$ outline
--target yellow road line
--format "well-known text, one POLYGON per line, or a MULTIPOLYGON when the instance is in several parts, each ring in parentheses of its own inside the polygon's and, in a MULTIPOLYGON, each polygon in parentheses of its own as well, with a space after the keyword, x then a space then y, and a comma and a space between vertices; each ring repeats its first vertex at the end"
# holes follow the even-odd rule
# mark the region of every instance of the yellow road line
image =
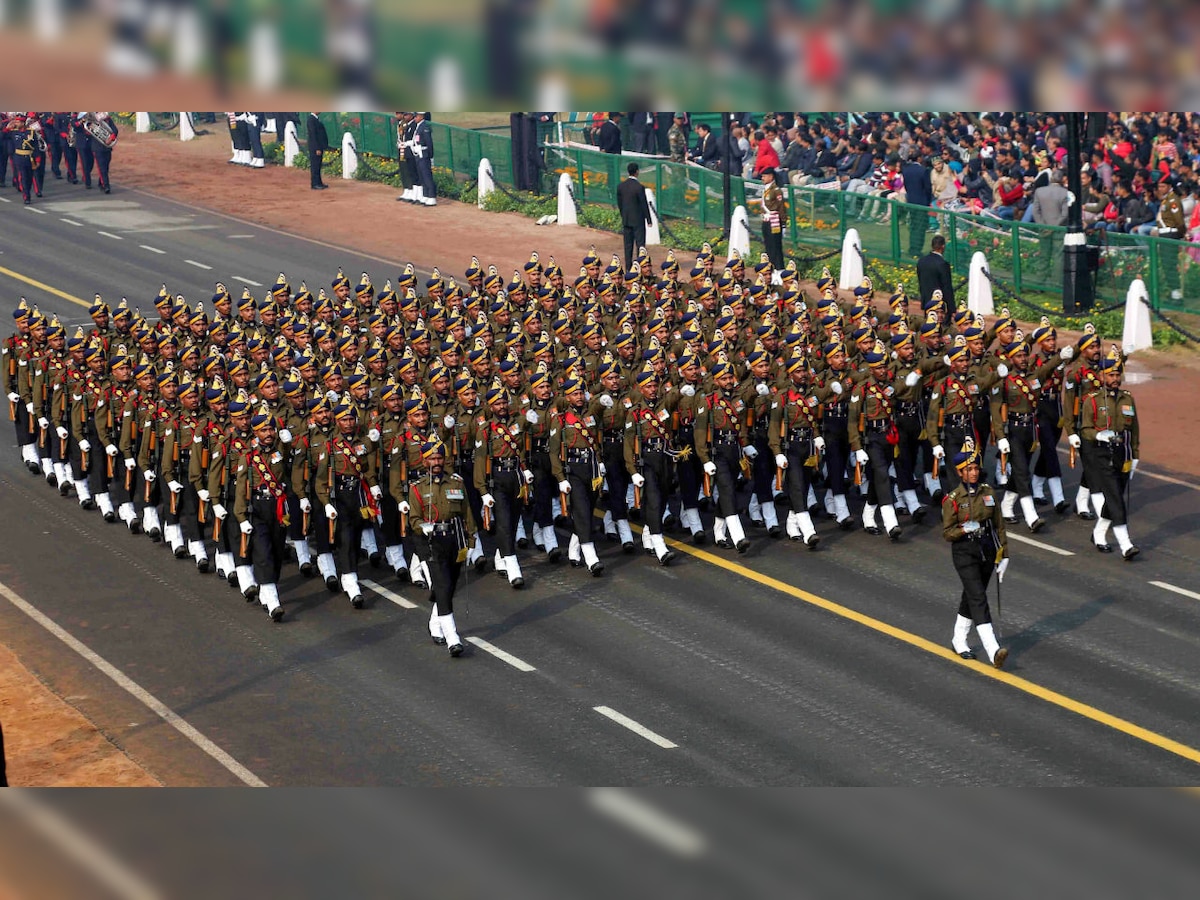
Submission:
POLYGON ((665 542, 676 550, 790 596, 948 661, 968 667, 974 672, 1004 683, 1037 698, 1183 758, 1200 765, 1200 750, 1179 742, 1018 676, 994 668, 990 664, 963 660, 951 649, 847 607, 753 570, 736 562, 672 539, 665 542))
POLYGON ((0 266, 0 273, 21 282, 78 305, 86 309, 90 308, 90 303, 82 299, 10 269, 0 266))

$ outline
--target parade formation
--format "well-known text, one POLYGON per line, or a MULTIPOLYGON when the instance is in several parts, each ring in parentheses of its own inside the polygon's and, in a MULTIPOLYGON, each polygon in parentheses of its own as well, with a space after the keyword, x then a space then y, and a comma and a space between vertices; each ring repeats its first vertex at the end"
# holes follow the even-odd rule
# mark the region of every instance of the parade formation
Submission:
POLYGON ((359 566, 386 569, 430 598, 429 636, 456 657, 463 652, 452 608, 462 567, 493 568, 513 590, 525 585, 522 559, 563 560, 590 576, 603 577, 605 543, 669 566, 676 558, 667 534, 743 555, 755 533, 818 551, 823 526, 899 540, 938 506, 963 592, 951 645, 966 658, 972 624, 992 665, 1004 664, 984 592, 993 573, 1001 580, 1008 565, 1007 527, 1039 532, 1050 514, 1088 519, 1097 551, 1136 557, 1126 515, 1126 487, 1138 463, 1138 420, 1133 397, 1122 388, 1123 355, 1092 329, 1065 346, 1046 320, 1026 335, 1005 309, 991 325, 965 310, 949 315, 939 290, 923 304, 899 288, 881 304, 869 279, 852 291, 838 291, 827 269, 812 290, 801 285, 795 264, 716 258, 707 244, 687 270, 672 250, 657 267, 642 247, 628 272, 615 254, 607 267, 593 247, 573 277, 535 252, 509 280, 473 256, 462 281, 438 271, 421 280, 411 264, 378 291, 365 271, 355 283, 341 271, 315 293, 281 273, 266 294, 233 296, 221 282, 199 303, 163 286, 150 298, 93 299, 90 327, 66 328, 22 298, 13 313, 15 332, 3 345, 4 386, 24 463, 65 496, 192 561, 200 573, 214 571, 278 622, 286 613, 279 585, 288 564, 362 608, 359 566), (1065 433, 1069 466, 1083 466, 1075 502, 1065 496, 1058 447, 1065 433), (136 308, 151 298, 154 311, 147 318, 136 308))
POLYGON ((47 164, 54 179, 61 180, 65 163, 66 180, 73 185, 82 182, 87 190, 93 187, 92 174, 95 169, 99 189, 106 194, 111 193, 109 173, 113 147, 118 138, 118 129, 108 112, 0 112, 0 188, 8 185, 8 168, 11 161, 11 184, 22 196, 25 204, 30 205, 35 197, 42 198, 47 164))

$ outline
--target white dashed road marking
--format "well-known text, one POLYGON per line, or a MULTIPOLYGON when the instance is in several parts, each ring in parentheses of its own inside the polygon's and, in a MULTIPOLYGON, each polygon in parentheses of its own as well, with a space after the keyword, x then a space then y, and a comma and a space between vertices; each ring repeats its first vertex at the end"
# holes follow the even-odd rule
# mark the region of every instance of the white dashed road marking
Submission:
POLYGON ((472 636, 466 638, 467 641, 501 660, 522 672, 531 672, 537 670, 533 666, 480 638, 472 636))
POLYGON ((206 270, 211 270, 212 266, 207 265, 190 259, 186 259, 185 262, 196 267, 206 270))
POLYGON ((679 746, 674 743, 641 725, 641 724, 606 706, 600 706, 592 708, 597 712, 662 748, 667 749, 673 749, 679 746))

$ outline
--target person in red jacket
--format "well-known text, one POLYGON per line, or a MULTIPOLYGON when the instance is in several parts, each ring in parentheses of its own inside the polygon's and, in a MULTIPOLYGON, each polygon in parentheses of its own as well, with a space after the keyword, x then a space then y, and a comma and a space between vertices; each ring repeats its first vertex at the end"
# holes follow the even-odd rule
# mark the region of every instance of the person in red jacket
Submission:
POLYGON ((992 211, 999 217, 1010 221, 1015 218, 1024 196, 1024 188, 1021 178, 1015 177, 1011 171, 1001 177, 997 183, 995 191, 995 204, 992 211))
POLYGON ((780 164, 779 156, 773 145, 767 140, 764 132, 760 130, 755 132, 756 154, 753 172, 755 178, 761 180, 764 170, 776 170, 780 164))

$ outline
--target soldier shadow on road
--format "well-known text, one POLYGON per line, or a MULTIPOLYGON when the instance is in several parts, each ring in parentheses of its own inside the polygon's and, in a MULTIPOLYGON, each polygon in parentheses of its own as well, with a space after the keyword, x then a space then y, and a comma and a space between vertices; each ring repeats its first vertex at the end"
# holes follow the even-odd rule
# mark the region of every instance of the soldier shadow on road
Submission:
POLYGON ((1020 631, 1003 638, 1003 643, 1009 650, 1010 658, 1017 658, 1044 640, 1074 631, 1101 614, 1105 609, 1117 602, 1118 596, 1104 596, 1090 600, 1073 609, 1063 610, 1044 617, 1030 624, 1020 631))

